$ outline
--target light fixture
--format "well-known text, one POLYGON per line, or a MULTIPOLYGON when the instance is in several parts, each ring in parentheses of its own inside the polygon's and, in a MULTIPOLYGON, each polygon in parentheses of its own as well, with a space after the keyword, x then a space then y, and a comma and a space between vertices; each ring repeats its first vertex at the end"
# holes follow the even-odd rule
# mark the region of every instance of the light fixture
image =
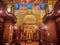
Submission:
POLYGON ((60 10, 58 10, 57 13, 60 13, 60 10))
POLYGON ((44 26, 46 30, 47 27, 48 26, 44 26))
POLYGON ((50 33, 48 33, 48 36, 50 36, 50 33))
POLYGON ((7 8, 7 12, 11 12, 11 6, 8 6, 7 8))
POLYGON ((15 25, 14 29, 18 29, 17 25, 16 27, 15 25))
POLYGON ((2 10, 0 10, 0 13, 2 13, 2 10))
POLYGON ((47 26, 43 26, 42 29, 47 29, 47 26))
POLYGON ((0 15, 2 16, 6 15, 6 11, 4 9, 0 9, 0 15))
POLYGON ((8 8, 7 11, 10 12, 11 12, 11 8, 8 8))
POLYGON ((35 30, 36 29, 39 27, 35 26, 35 30))

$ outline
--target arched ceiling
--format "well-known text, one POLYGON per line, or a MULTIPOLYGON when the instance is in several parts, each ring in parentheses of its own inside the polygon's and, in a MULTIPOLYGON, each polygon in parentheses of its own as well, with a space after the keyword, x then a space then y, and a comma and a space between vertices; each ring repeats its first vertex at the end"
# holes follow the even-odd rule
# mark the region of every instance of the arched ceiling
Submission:
MULTIPOLYGON (((27 11, 22 10, 22 12, 19 8, 19 10, 15 10, 15 14, 19 16, 17 16, 18 20, 17 18, 18 21, 16 21, 20 24, 21 23, 21 19, 23 19, 25 15, 35 15, 37 18, 35 19, 40 20, 41 15, 42 17, 41 10, 35 10, 35 9, 32 11, 28 11, 31 13, 27 13, 29 12, 27 11), (37 19, 38 17, 40 19, 37 19), (35 11, 35 12, 34 13, 34 11, 35 11), (26 12, 26 13, 25 14, 25 12, 26 12), (33 12, 33 13, 32 14, 32 12, 33 12), (19 23, 19 21, 20 21, 20 22, 19 23)), ((57 0, 33 0, 30 2, 34 1, 34 4, 39 4, 43 2, 44 2, 44 3, 49 5, 50 4, 54 5, 55 4, 57 0), (39 1, 40 1, 40 2, 39 3, 39 1)), ((15 2, 21 3, 21 1, 23 2, 27 0, 2 0, 8 5, 9 4, 17 3, 15 2), (13 2, 14 3, 12 3, 12 2, 13 2)), ((30 17, 33 18, 33 16, 32 17, 30 16, 31 17, 27 16, 30 18, 30 17)), ((28 19, 28 18, 27 17, 27 19, 28 19)))

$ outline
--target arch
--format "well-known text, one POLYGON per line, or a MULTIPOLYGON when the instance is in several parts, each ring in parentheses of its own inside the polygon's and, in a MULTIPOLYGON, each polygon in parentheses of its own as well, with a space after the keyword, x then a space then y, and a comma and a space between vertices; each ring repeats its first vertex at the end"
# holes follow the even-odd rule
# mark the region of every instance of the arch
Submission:
POLYGON ((23 18, 23 22, 26 23, 36 23, 37 21, 36 22, 36 17, 33 15, 27 15, 23 18))

